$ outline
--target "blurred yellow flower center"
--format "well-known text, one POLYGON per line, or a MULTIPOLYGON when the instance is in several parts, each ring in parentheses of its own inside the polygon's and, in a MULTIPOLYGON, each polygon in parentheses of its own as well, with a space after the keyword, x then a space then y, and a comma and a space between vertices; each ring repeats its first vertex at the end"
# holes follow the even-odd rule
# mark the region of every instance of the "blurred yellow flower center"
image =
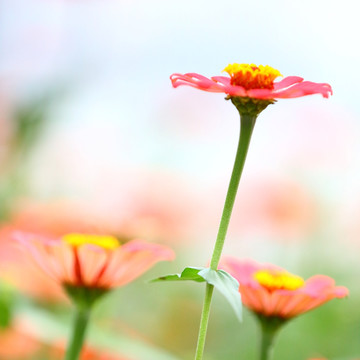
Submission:
POLYGON ((273 89, 273 83, 276 78, 283 75, 279 71, 267 65, 266 66, 260 65, 258 66, 254 64, 239 64, 235 63, 233 64, 229 64, 223 71, 227 72, 231 78, 231 84, 241 86, 248 90, 251 89, 273 89))
POLYGON ((87 244, 94 245, 101 247, 108 250, 113 250, 120 246, 119 242, 116 237, 110 236, 95 235, 85 234, 81 234, 74 233, 63 236, 62 240, 71 245, 76 247, 87 244))
POLYGON ((280 289, 287 290, 295 290, 301 287, 305 284, 304 280, 300 277, 292 274, 285 271, 269 270, 258 270, 254 275, 255 280, 261 285, 271 291, 280 289))

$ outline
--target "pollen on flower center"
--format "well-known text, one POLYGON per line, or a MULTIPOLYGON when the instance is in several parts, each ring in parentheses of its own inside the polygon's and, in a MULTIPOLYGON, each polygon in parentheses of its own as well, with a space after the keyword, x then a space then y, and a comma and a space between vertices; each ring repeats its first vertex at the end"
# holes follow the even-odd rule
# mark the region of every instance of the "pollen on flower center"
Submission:
POLYGON ((301 277, 292 274, 285 271, 271 270, 258 270, 254 275, 255 280, 261 285, 270 291, 281 289, 286 290, 295 290, 303 286, 305 282, 301 277))
POLYGON ((87 244, 94 245, 101 247, 107 250, 113 250, 119 247, 120 245, 119 241, 115 237, 111 236, 96 235, 86 234, 71 233, 66 235, 62 237, 62 240, 72 246, 76 247, 87 244))
POLYGON ((227 72, 230 76, 231 80, 231 85, 236 85, 244 87, 246 90, 255 89, 273 89, 273 83, 276 78, 283 75, 279 71, 267 65, 266 66, 260 65, 258 66, 254 64, 241 64, 236 63, 232 64, 229 64, 223 71, 227 72))

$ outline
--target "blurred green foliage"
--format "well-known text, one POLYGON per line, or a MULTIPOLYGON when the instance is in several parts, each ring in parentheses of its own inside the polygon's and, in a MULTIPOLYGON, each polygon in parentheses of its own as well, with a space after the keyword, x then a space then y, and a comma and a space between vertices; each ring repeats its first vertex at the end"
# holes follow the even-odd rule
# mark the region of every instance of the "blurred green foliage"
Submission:
POLYGON ((49 113, 54 105, 61 100, 61 96, 66 92, 60 87, 48 91, 43 95, 38 95, 14 105, 14 109, 10 119, 12 132, 10 141, 7 145, 6 158, 4 162, 1 166, 2 171, 0 178, 0 223, 10 219, 15 200, 19 197, 27 194, 27 190, 28 171, 32 171, 28 167, 28 161, 31 157, 32 151, 41 137, 46 126, 50 119, 49 113))
POLYGON ((12 318, 13 314, 13 307, 15 300, 15 294, 14 289, 12 289, 9 285, 5 283, 0 281, 0 328, 6 329, 11 323, 12 318))

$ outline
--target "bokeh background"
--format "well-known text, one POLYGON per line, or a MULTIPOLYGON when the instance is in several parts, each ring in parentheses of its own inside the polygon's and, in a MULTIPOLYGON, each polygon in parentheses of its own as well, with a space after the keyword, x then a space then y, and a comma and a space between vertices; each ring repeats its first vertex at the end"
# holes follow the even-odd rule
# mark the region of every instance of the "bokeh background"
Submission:
MULTIPOLYGON (((289 323, 279 335, 274 356, 276 360, 302 360, 314 357, 349 360, 360 356, 360 221, 360 133, 358 95, 360 50, 358 44, 359 27, 357 1, 245 1, 77 0, 0 0, 0 188, 1 245, 0 359, 59 359, 69 332, 71 306, 56 286, 27 266, 14 246, 9 234, 15 229, 59 235, 72 231, 102 232, 141 238, 170 245, 177 253, 176 262, 160 264, 140 279, 112 293, 96 309, 90 334, 88 359, 99 359, 104 348, 117 359, 144 360, 168 360, 193 359, 204 289, 202 285, 190 283, 148 284, 148 280, 166 273, 180 272, 185 265, 205 266, 210 257, 227 188, 238 138, 239 122, 237 111, 221 94, 211 94, 188 88, 172 89, 169 79, 171 73, 197 72, 207 76, 219 75, 226 65, 233 62, 267 64, 276 68, 285 76, 298 75, 310 81, 331 83, 335 95, 327 100, 318 95, 292 100, 282 100, 268 108, 258 119, 233 214, 224 254, 274 263, 306 278, 316 273, 328 274, 351 291, 348 299, 331 302, 289 323)), ((255 320, 247 311, 240 325, 225 300, 218 293, 214 299, 206 350, 207 360, 255 359, 260 333, 255 320)))

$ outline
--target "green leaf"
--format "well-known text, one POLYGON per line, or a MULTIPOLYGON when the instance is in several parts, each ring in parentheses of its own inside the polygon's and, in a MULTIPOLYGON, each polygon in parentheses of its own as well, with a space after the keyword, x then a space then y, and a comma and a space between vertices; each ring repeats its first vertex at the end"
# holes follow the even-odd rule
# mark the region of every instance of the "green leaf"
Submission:
POLYGON ((199 282, 206 282, 212 285, 223 294, 233 308, 238 319, 242 322, 242 307, 241 296, 239 292, 239 284, 237 280, 224 270, 211 270, 210 268, 196 267, 186 267, 181 274, 175 274, 167 275, 151 280, 151 282, 168 281, 182 281, 189 280, 199 282))
POLYGON ((173 274, 162 276, 158 278, 151 280, 151 282, 166 281, 182 281, 189 280, 199 282, 203 282, 207 281, 203 277, 199 275, 199 271, 200 272, 207 269, 200 267, 187 267, 180 273, 182 274, 173 274))
POLYGON ((237 280, 224 270, 214 270, 206 268, 198 272, 198 276, 203 277, 207 282, 215 287, 219 291, 223 294, 228 301, 232 307, 239 321, 242 321, 242 307, 241 296, 239 290, 239 284, 237 280))

